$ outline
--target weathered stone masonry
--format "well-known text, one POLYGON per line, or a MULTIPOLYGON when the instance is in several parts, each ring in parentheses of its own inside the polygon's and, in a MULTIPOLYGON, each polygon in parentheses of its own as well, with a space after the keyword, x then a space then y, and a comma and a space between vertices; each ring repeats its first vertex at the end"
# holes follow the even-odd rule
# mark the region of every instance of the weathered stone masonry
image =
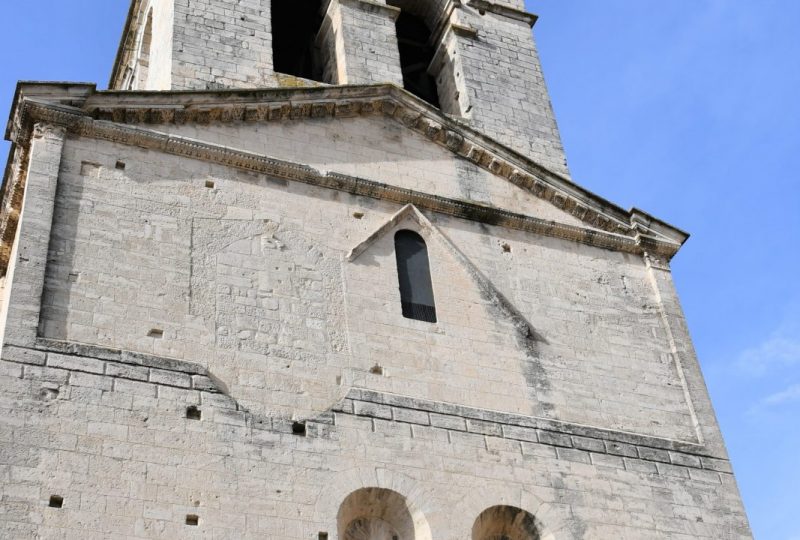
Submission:
POLYGON ((461 539, 746 539, 751 533, 668 266, 688 235, 641 210, 624 210, 571 182, 529 31, 535 20, 517 0, 483 2, 333 0, 325 4, 317 47, 328 47, 324 83, 277 73, 272 69, 271 1, 136 0, 132 6, 109 92, 81 84, 21 83, 6 136, 15 144, 3 188, 0 240, 2 351, 0 358, 0 532, 2 538, 461 539), (438 52, 428 71, 437 79, 441 111, 402 89, 393 18, 404 11, 426 21, 438 52), (410 230, 425 243, 437 322, 403 317, 394 236, 410 230))

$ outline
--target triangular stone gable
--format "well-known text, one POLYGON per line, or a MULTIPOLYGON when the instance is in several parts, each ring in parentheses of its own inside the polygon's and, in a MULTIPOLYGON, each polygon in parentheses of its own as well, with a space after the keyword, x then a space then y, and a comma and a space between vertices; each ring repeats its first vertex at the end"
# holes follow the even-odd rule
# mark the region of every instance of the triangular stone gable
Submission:
POLYGON ((447 389, 442 390, 442 401, 487 404, 487 399, 496 410, 542 415, 548 411, 546 378, 537 376, 542 372, 538 350, 546 341, 525 318, 457 247, 415 206, 407 205, 351 250, 346 259, 345 272, 347 282, 362 284, 355 290, 348 285, 349 326, 354 342, 354 362, 363 361, 362 371, 374 363, 396 379, 384 381, 368 378, 354 384, 413 396, 415 382, 462 377, 461 388, 470 387, 469 379, 479 379, 485 375, 494 380, 496 395, 446 395, 447 389), (402 229, 414 230, 422 236, 428 247, 437 306, 451 311, 442 313, 440 323, 432 324, 404 319, 400 313, 393 248, 393 233, 402 229), (393 356, 381 357, 382 331, 405 337, 416 335, 428 361, 415 366, 413 351, 404 351, 408 359, 399 361, 393 356), (472 342, 476 327, 490 330, 494 343, 472 342), (375 284, 374 293, 362 289, 375 284), (376 328, 378 337, 370 333, 376 328), (499 391, 505 385, 509 391, 499 391))

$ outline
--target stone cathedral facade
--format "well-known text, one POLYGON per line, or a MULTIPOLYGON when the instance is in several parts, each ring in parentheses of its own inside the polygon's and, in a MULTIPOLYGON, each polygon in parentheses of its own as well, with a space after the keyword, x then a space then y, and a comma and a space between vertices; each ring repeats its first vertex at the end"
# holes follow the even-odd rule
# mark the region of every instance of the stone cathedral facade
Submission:
POLYGON ((0 537, 11 539, 176 539, 409 540, 746 539, 752 536, 672 280, 669 263, 687 238, 686 233, 640 210, 624 210, 572 182, 530 31, 537 19, 517 0, 133 0, 108 91, 77 83, 19 83, 6 135, 13 144, 2 190, 0 241, 2 358, 0 368, 0 537))

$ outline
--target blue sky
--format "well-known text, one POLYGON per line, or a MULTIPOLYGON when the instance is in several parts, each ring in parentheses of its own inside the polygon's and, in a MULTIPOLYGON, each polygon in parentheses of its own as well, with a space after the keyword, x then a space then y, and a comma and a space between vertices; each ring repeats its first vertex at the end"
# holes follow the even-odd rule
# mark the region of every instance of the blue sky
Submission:
MULTIPOLYGON (((800 289, 797 267, 800 260, 800 47, 800 2, 789 0, 531 0, 527 7, 541 16, 535 31, 574 180, 625 207, 638 206, 694 234, 673 263, 674 274, 756 536, 760 540, 800 540, 800 524, 795 515, 800 507, 800 289)), ((0 109, 9 110, 16 79, 88 81, 106 86, 127 8, 127 0, 32 0, 3 3, 4 32, 0 33, 0 109)))

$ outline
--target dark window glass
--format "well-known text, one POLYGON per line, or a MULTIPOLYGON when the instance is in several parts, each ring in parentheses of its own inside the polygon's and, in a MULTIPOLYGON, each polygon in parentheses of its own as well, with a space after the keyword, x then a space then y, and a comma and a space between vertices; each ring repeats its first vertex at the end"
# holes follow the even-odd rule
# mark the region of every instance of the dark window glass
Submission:
POLYGON ((436 107, 440 107, 436 79, 428 73, 428 69, 433 59, 435 52, 430 43, 431 33, 424 21, 406 11, 402 11, 396 22, 396 28, 404 85, 405 89, 436 107))
POLYGON ((437 321, 427 248, 423 238, 417 233, 407 230, 403 230, 396 233, 395 238, 395 247, 403 316, 407 318, 434 323, 437 321))
POLYGON ((312 80, 321 80, 322 75, 319 63, 319 55, 315 45, 316 38, 323 20, 320 0, 273 0, 271 6, 274 71, 281 73, 312 80))

